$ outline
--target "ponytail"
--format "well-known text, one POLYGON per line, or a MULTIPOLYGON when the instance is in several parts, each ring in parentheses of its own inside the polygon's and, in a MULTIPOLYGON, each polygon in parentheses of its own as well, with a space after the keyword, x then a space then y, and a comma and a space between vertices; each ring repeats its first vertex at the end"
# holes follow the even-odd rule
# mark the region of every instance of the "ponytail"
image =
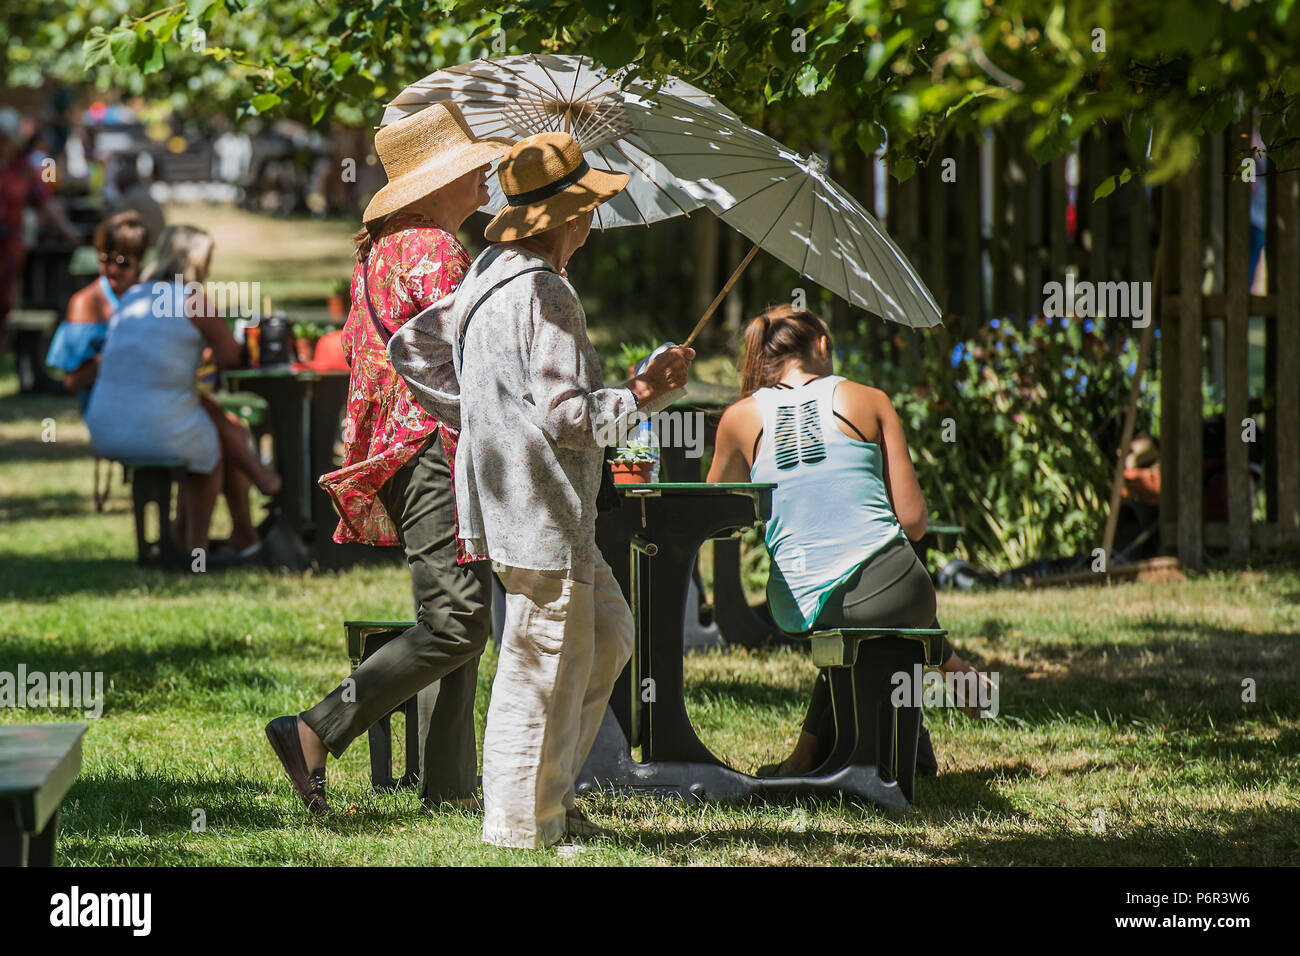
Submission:
POLYGON ((379 238, 385 219, 379 219, 366 223, 353 236, 356 258, 358 262, 363 262, 367 259, 375 241, 379 238))
POLYGON ((741 397, 747 397, 759 389, 777 383, 792 359, 807 364, 816 359, 818 342, 822 337, 826 338, 828 351, 831 346, 830 332, 825 322, 813 313, 794 309, 791 304, 783 304, 769 309, 749 322, 744 333, 741 397))

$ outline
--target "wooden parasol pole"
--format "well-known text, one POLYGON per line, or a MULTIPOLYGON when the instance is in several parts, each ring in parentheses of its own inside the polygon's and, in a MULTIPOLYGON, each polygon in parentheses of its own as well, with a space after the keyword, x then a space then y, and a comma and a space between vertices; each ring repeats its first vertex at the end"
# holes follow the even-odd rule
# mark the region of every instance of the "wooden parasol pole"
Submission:
POLYGON ((1156 315, 1160 312, 1161 281, 1164 258, 1165 237, 1162 233, 1156 252, 1156 262, 1152 280, 1152 290, 1151 313, 1142 332, 1136 366, 1132 380, 1112 482, 1108 514, 1103 537, 1102 547, 1109 563, 1116 533, 1121 494, 1124 484, 1124 465, 1135 427, 1136 407, 1140 393, 1144 371, 1153 341, 1156 315))
POLYGON ((683 347, 689 347, 737 281, 744 270, 752 260, 759 249, 758 245, 754 245, 732 274, 722 289, 717 295, 684 342, 682 343, 683 347))

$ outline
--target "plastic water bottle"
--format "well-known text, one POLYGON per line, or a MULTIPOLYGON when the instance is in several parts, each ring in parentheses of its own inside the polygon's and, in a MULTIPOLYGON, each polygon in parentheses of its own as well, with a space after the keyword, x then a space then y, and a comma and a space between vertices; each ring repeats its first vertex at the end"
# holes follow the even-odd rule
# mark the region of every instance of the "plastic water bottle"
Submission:
POLYGON ((634 435, 635 443, 646 448, 653 457, 653 463, 651 468, 650 483, 659 482, 660 466, 660 445, 651 420, 638 421, 634 435))

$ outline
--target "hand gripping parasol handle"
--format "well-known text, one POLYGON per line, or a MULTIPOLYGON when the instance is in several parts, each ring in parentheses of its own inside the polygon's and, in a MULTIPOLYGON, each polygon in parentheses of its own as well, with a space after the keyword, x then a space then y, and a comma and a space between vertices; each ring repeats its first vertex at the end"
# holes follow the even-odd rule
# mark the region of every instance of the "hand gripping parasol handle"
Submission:
POLYGON ((683 347, 689 347, 708 321, 717 308, 730 291, 744 270, 752 260, 759 249, 759 245, 754 245, 732 274, 683 343, 683 347))

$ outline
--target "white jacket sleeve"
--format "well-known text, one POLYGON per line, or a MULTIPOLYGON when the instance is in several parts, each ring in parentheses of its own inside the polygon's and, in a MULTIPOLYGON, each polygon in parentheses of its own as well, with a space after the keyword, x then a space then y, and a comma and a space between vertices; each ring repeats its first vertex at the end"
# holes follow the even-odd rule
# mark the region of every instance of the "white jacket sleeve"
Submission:
POLYGON ((460 428, 460 389, 453 363, 453 355, 448 322, 455 300, 454 292, 416 314, 394 333, 388 344, 387 353, 394 368, 406 382, 414 398, 429 413, 454 428, 460 428))
POLYGON ((626 430, 628 420, 638 411, 634 394, 626 387, 604 388, 597 355, 587 335, 585 314, 576 294, 567 281, 553 274, 535 278, 532 300, 532 335, 529 353, 529 388, 541 430, 558 446, 576 449, 598 448, 616 444, 618 435, 626 430))

